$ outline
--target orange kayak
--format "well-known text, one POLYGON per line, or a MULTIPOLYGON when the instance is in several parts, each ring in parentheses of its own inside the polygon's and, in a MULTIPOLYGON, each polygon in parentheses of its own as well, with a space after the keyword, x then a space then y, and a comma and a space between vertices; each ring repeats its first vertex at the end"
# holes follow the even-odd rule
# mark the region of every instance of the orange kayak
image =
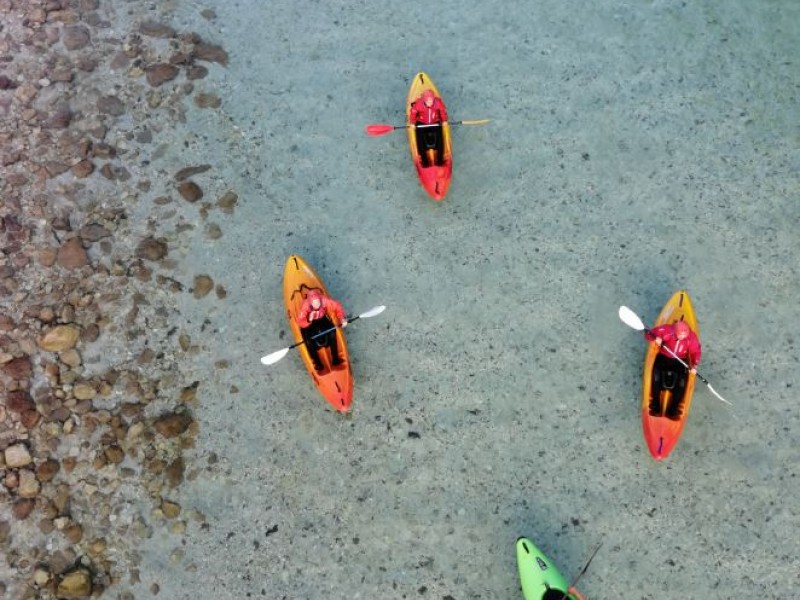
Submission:
MULTIPOLYGON (((336 333, 339 352, 344 362, 333 368, 331 364, 331 351, 327 348, 321 348, 318 354, 325 368, 321 373, 317 373, 305 344, 298 346, 299 353, 317 389, 336 410, 346 413, 351 408, 354 382, 349 355, 344 334, 342 328, 337 328, 336 333)), ((309 291, 316 290, 329 297, 329 295, 322 281, 308 264, 300 256, 292 255, 287 260, 284 272, 284 299, 290 326, 295 342, 302 342, 303 338, 296 318, 309 291)), ((342 323, 333 315, 330 319, 337 327, 342 323)))
MULTIPOLYGON (((648 346, 644 364, 642 406, 642 421, 644 436, 650 452, 655 459, 660 461, 671 453, 678 441, 688 417, 695 385, 696 375, 691 374, 681 365, 667 369, 659 367, 656 360, 659 354, 659 350, 655 343, 650 342, 648 346), (652 397, 654 377, 661 377, 662 387, 658 400, 652 397)), ((699 330, 692 304, 686 291, 680 290, 666 303, 654 325, 671 324, 682 319, 699 338, 699 330)), ((668 359, 667 365, 675 365, 668 359)))
MULTIPOLYGON (((447 193, 452 177, 452 154, 451 129, 449 123, 445 123, 440 127, 407 127, 411 155, 421 183, 430 196, 436 201, 441 201, 447 193), (443 136, 443 156, 438 158, 435 144, 427 144, 428 136, 443 136), (424 167, 421 152, 425 151, 429 166, 424 167)), ((428 75, 421 71, 414 78, 407 98, 406 109, 406 123, 410 125, 410 113, 412 104, 419 99, 425 90, 430 90, 441 99, 441 95, 428 75)))

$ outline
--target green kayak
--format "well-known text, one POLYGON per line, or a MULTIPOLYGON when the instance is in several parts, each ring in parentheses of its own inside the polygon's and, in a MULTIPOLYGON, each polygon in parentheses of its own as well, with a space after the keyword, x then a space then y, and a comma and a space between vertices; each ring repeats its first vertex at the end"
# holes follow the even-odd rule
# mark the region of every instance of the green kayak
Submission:
MULTIPOLYGON (((525 600, 561 600, 568 587, 569 583, 542 551, 537 548, 529 539, 522 537, 516 541, 516 550, 518 567, 521 585, 525 600)), ((573 600, 585 600, 575 589, 570 589, 566 598, 573 600)))

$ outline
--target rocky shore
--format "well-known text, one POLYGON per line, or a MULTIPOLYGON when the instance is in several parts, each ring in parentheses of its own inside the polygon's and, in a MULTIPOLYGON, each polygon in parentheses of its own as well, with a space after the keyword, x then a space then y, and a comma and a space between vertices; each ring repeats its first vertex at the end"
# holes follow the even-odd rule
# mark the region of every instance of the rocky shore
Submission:
MULTIPOLYGON (((222 302, 227 292, 202 273, 187 281, 173 274, 181 239, 196 234, 212 241, 223 234, 216 223, 197 228, 179 215, 189 205, 203 221, 214 210, 233 212, 238 197, 231 190, 210 201, 199 177, 211 166, 190 164, 176 170, 161 157, 172 142, 170 126, 184 120, 187 103, 211 110, 221 107, 221 98, 202 89, 203 80, 227 62, 226 50, 189 31, 178 31, 167 25, 169 4, 100 0, 0 0, 0 396, 0 598, 97 598, 112 588, 119 598, 133 598, 128 588, 139 581, 137 546, 157 528, 166 528, 179 539, 188 528, 205 526, 204 515, 178 504, 175 490, 193 472, 183 453, 193 446, 198 427, 193 415, 198 399, 198 381, 186 381, 179 367, 180 357, 198 352, 198 346, 181 328, 174 301, 182 293, 201 298, 213 291, 222 302)), ((214 12, 206 9, 202 16, 213 21, 214 12)))

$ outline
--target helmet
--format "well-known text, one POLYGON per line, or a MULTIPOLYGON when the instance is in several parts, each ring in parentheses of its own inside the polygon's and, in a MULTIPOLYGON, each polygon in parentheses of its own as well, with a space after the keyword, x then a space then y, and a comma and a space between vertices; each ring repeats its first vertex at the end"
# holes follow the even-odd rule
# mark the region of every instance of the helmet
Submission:
POLYGON ((426 105, 433 102, 435 98, 435 94, 429 89, 427 89, 423 92, 422 97, 423 101, 426 105))
POLYGON ((684 337, 688 336, 691 330, 689 326, 683 321, 679 321, 674 324, 674 332, 676 336, 680 337, 684 337))

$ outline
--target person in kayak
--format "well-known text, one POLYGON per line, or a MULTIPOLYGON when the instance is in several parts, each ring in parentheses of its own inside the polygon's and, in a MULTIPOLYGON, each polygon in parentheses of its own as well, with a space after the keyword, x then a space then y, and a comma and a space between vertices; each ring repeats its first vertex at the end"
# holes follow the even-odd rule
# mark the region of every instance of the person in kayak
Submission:
MULTIPOLYGON (((702 351, 701 344, 698 337, 684 321, 678 321, 673 324, 664 324, 645 332, 645 338, 656 343, 659 347, 659 352, 653 369, 654 373, 650 408, 652 413, 661 414, 660 398, 662 389, 673 390, 678 379, 678 374, 683 372, 683 366, 674 358, 673 354, 687 363, 691 374, 696 374, 696 369, 700 362, 702 351)), ((683 389, 685 385, 685 378, 680 378, 678 391, 675 395, 675 401, 671 402, 666 415, 673 420, 680 417, 683 401, 683 389)))
POLYGON ((319 356, 319 348, 330 347, 333 367, 336 367, 344 362, 339 355, 335 329, 314 339, 314 336, 324 331, 335 328, 330 316, 332 314, 337 317, 343 327, 347 324, 346 314, 341 304, 335 300, 324 295, 317 290, 310 290, 306 296, 297 317, 297 322, 301 329, 301 333, 316 371, 321 373, 324 368, 319 356))
POLYGON ((444 103, 431 90, 427 89, 422 94, 411 106, 409 118, 412 125, 427 125, 417 129, 417 142, 422 161, 422 167, 431 167, 427 151, 434 148, 436 152, 436 165, 441 166, 444 160, 443 145, 444 138, 441 123, 446 122, 448 118, 444 103), (438 126, 426 126, 438 124, 438 126))

